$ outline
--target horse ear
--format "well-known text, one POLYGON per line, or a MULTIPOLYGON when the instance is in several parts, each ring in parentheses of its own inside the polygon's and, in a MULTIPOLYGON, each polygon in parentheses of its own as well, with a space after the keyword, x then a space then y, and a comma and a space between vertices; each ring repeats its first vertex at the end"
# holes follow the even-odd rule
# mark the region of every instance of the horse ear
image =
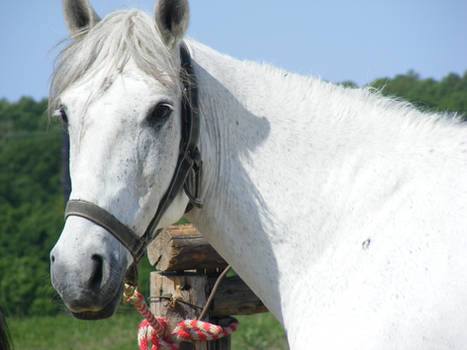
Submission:
POLYGON ((90 28, 94 26, 100 19, 90 4, 88 0, 63 0, 63 11, 65 19, 66 24, 71 34, 72 34, 85 28, 86 27, 90 28))
POLYGON ((189 6, 187 0, 159 0, 155 8, 155 19, 156 25, 166 46, 173 49, 183 37, 185 35, 189 22, 189 6))

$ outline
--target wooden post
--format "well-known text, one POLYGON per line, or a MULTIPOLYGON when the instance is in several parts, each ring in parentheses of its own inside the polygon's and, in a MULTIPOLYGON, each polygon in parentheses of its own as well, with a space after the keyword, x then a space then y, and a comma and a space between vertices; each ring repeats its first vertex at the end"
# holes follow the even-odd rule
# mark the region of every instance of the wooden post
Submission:
MULTIPOLYGON (((161 232, 148 248, 148 257, 151 264, 159 271, 151 273, 151 311, 158 317, 166 317, 169 321, 171 327, 175 327, 180 321, 187 319, 197 319, 203 308, 217 278, 227 264, 192 225, 183 225, 181 226, 172 226, 161 232)), ((223 319, 230 315, 246 315, 268 311, 259 299, 238 276, 232 276, 224 279, 221 283, 207 314, 203 320, 223 325, 223 319)), ((188 343, 183 343, 179 349, 186 350, 230 350, 230 336, 215 341, 188 343)))
MULTIPOLYGON (((165 273, 151 272, 151 312, 158 317, 164 317, 168 319, 172 331, 178 323, 186 319, 197 319, 206 301, 207 276, 191 274, 182 274, 184 275, 165 273)), ((208 350, 207 342, 198 342, 195 344, 185 343, 181 344, 180 349, 185 350, 191 349, 202 350, 208 350)))

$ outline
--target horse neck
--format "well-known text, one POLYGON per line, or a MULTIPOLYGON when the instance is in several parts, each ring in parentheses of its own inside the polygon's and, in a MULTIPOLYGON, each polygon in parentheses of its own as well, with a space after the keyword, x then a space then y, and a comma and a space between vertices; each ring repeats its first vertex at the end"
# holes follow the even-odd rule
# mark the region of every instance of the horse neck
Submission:
MULTIPOLYGON (((247 62, 241 62, 215 52, 208 48, 192 42, 192 47, 196 73, 199 84, 201 124, 200 146, 203 160, 203 172, 202 197, 205 203, 202 210, 196 210, 188 217, 206 236, 210 242, 263 301, 270 311, 281 321, 284 296, 294 295, 287 290, 293 282, 287 279, 286 271, 289 267, 288 257, 282 252, 286 250, 284 226, 277 222, 277 201, 268 197, 275 186, 269 173, 272 159, 263 146, 270 140, 272 111, 277 108, 268 93, 274 80, 287 73, 278 71, 268 74, 269 69, 247 62)), ((276 159, 283 161, 284 153, 276 159)))
POLYGON ((400 186, 410 187, 409 181, 421 183, 434 176, 432 164, 440 163, 454 151, 447 143, 460 145, 466 134, 457 132, 458 140, 453 140, 452 121, 434 122, 439 116, 421 115, 412 107, 383 98, 364 90, 348 89, 296 76, 276 69, 238 61, 192 42, 196 74, 199 81, 201 125, 200 146, 204 164, 203 189, 204 208, 193 212, 189 217, 221 255, 228 261, 277 318, 286 324, 308 308, 312 310, 318 300, 333 297, 329 294, 311 294, 322 281, 345 280, 342 266, 334 265, 320 275, 320 267, 327 258, 330 265, 340 260, 337 252, 330 259, 326 252, 337 251, 346 256, 346 246, 365 241, 367 233, 375 230, 375 216, 384 222, 389 200, 400 186), (429 151, 437 143, 444 152, 429 151))

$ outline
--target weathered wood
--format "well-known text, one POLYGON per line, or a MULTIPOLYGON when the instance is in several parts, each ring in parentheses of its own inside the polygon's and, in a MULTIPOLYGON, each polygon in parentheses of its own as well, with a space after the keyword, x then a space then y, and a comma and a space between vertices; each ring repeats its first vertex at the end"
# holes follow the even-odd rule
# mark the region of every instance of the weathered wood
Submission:
MULTIPOLYGON (((217 274, 228 265, 192 225, 170 226, 160 233, 148 248, 148 257, 150 262, 159 272, 151 272, 151 311, 158 317, 165 317, 169 319, 171 327, 175 327, 177 323, 185 319, 196 319, 204 306, 209 293, 215 282, 216 278, 212 276, 217 274)), ((238 276, 224 278, 216 293, 208 314, 208 320, 217 324, 222 324, 224 317, 231 315, 248 315, 268 311, 260 300, 238 276)), ((179 348, 185 350, 191 349, 200 350, 230 350, 230 336, 213 342, 198 342, 193 345, 185 343, 179 348)))
POLYGON ((161 232, 157 238, 148 246, 148 258, 150 262, 157 270, 165 272, 170 271, 180 271, 196 269, 200 270, 204 269, 213 271, 224 268, 227 264, 223 258, 211 247, 205 238, 191 225, 181 225, 179 226, 170 226, 161 232))
MULTIPOLYGON (((208 279, 206 275, 185 274, 181 275, 171 274, 165 274, 157 272, 151 272, 151 281, 150 285, 151 297, 150 307, 153 314, 157 317, 164 317, 168 319, 171 328, 170 331, 181 321, 187 319, 197 319, 207 299, 206 292, 208 288, 208 279)), ((182 343, 180 347, 181 350, 230 350, 230 336, 228 339, 208 342, 182 343)))
MULTIPOLYGON (((214 297, 210 312, 210 315, 214 317, 220 317, 230 315, 249 315, 258 313, 269 312, 262 302, 238 276, 224 278, 220 284, 214 297)), ((211 285, 215 283, 215 279, 211 279, 210 282, 211 285)))

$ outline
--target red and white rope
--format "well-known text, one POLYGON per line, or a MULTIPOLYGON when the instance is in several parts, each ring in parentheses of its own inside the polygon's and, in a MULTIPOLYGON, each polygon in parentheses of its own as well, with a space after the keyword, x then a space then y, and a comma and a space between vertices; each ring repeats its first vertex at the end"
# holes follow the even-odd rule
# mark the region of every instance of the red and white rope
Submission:
POLYGON ((216 340, 232 334, 238 327, 238 322, 234 317, 228 326, 224 327, 212 324, 208 322, 196 320, 186 320, 179 323, 170 334, 167 334, 168 324, 168 320, 164 318, 155 318, 149 309, 141 293, 134 289, 130 289, 129 293, 125 291, 126 301, 132 303, 144 318, 143 322, 140 324, 138 332, 138 343, 140 350, 149 350, 149 343, 152 344, 151 350, 160 350, 164 349, 173 350, 178 350, 180 342, 192 342, 197 340, 204 341, 216 340))

